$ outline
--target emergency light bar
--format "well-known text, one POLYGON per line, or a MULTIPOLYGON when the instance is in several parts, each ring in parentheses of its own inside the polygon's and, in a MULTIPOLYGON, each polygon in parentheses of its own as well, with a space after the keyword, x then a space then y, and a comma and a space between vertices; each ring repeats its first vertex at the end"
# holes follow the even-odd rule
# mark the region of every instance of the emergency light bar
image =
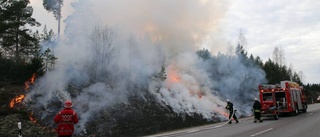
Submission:
POLYGON ((266 85, 261 85, 260 88, 264 90, 269 89, 281 88, 281 85, 279 84, 272 85, 270 84, 264 84, 266 85))
POLYGON ((286 88, 301 88, 301 86, 295 82, 289 81, 281 81, 280 85, 279 83, 278 83, 274 85, 270 84, 262 84, 259 86, 260 90, 272 89, 281 88, 285 89, 286 88))
POLYGON ((289 81, 281 81, 281 86, 284 88, 300 88, 300 85, 295 82, 289 81))
POLYGON ((266 89, 271 89, 275 88, 275 85, 261 85, 260 88, 265 90, 266 89))

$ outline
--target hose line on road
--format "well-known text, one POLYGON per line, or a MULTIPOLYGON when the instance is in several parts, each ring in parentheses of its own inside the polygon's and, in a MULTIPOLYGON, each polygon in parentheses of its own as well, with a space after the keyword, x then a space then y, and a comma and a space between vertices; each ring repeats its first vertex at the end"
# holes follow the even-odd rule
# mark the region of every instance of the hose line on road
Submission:
POLYGON ((235 110, 234 110, 229 120, 225 123, 220 125, 214 126, 214 128, 222 127, 223 126, 229 123, 232 119, 234 114, 235 114, 235 110))
POLYGON ((231 122, 232 119, 234 115, 236 110, 233 110, 233 112, 230 118, 227 122, 222 125, 224 125, 229 124, 227 123, 231 122))

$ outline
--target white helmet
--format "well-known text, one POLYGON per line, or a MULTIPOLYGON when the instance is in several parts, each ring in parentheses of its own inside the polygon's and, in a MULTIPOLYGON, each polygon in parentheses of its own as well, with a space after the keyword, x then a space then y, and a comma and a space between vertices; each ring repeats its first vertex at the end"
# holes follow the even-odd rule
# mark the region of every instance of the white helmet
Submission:
POLYGON ((253 99, 256 101, 258 101, 258 99, 256 98, 253 99))
POLYGON ((227 102, 230 102, 229 98, 228 100, 227 98, 227 102))
POLYGON ((65 106, 64 104, 65 108, 71 108, 73 105, 71 101, 72 100, 66 100, 65 102, 65 106))

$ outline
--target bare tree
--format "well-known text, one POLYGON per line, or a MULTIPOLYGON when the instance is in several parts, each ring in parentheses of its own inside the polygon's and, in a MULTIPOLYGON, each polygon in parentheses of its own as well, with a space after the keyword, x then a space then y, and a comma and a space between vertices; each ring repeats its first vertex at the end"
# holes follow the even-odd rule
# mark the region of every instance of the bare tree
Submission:
MULTIPOLYGON (((139 55, 138 52, 137 46, 138 46, 136 38, 135 39, 134 35, 131 35, 128 39, 127 44, 129 52, 128 59, 128 67, 131 68, 132 68, 133 64, 132 61, 133 63, 133 59, 137 56, 135 55, 139 55)), ((133 84, 131 83, 134 81, 134 77, 132 71, 129 71, 129 86, 128 84, 129 89, 132 89, 133 84)))
POLYGON ((291 62, 288 69, 288 73, 290 77, 291 82, 293 79, 293 75, 294 71, 293 64, 291 62))
POLYGON ((247 53, 245 49, 246 49, 247 45, 247 40, 242 30, 240 30, 238 36, 237 44, 235 50, 235 54, 239 56, 246 57, 247 57, 247 53))
POLYGON ((111 63, 113 59, 114 59, 116 54, 115 41, 117 37, 116 33, 110 28, 106 26, 107 27, 101 28, 100 26, 96 26, 93 30, 89 38, 91 48, 92 52, 92 59, 89 66, 89 72, 92 77, 92 79, 97 80, 99 80, 99 78, 110 78, 112 65, 111 63))
POLYGON ((247 40, 242 29, 239 31, 238 38, 238 42, 237 40, 238 45, 244 48, 245 49, 248 43, 247 44, 247 40))
POLYGON ((226 55, 230 56, 234 56, 235 54, 235 49, 231 42, 228 42, 227 50, 226 55))
POLYGON ((131 35, 128 39, 127 43, 128 42, 129 55, 128 57, 129 67, 131 67, 132 63, 131 65, 131 60, 134 56, 135 55, 139 54, 137 52, 137 41, 135 37, 133 36, 135 35, 131 35))
POLYGON ((275 47, 273 53, 273 61, 279 65, 281 66, 285 65, 285 56, 284 49, 280 47, 275 47))
POLYGON ((298 75, 300 79, 301 83, 304 83, 305 76, 303 72, 301 70, 300 72, 299 70, 298 75))

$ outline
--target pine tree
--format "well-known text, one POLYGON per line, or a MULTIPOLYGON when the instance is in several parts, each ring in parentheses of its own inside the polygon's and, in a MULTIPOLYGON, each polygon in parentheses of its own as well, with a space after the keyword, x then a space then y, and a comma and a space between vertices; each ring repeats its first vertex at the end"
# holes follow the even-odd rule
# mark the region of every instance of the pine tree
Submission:
POLYGON ((27 4, 31 3, 28 1, 30 0, 8 0, 0 3, 1 5, 1 10, 0 19, 2 23, 0 29, 0 44, 6 52, 6 56, 10 55, 14 55, 15 58, 19 60, 24 56, 28 56, 25 54, 28 54, 28 50, 34 46, 38 42, 37 38, 34 37, 31 30, 27 28, 26 29, 26 25, 33 26, 40 26, 40 23, 35 20, 35 19, 31 17, 33 12, 33 8, 27 4))
POLYGON ((44 7, 48 12, 52 12, 54 16, 57 20, 60 18, 61 18, 61 7, 63 4, 63 0, 43 0, 43 5, 44 7))

